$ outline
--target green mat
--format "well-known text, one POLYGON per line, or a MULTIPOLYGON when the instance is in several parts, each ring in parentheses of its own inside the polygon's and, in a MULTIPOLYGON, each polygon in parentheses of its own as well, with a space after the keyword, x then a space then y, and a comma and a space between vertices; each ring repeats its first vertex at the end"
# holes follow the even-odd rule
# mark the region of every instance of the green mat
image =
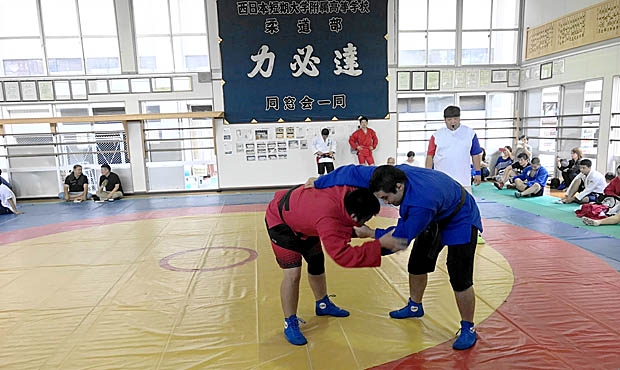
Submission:
POLYGON ((551 196, 546 196, 531 198, 524 198, 518 199, 514 197, 515 190, 504 189, 500 191, 494 187, 492 183, 488 182, 484 182, 478 187, 472 186, 474 194, 477 198, 492 201, 548 218, 583 228, 601 234, 611 236, 616 238, 620 238, 620 226, 616 225, 612 225, 595 227, 584 225, 580 219, 576 217, 574 211, 579 208, 579 204, 565 204, 557 203, 559 198, 551 196))

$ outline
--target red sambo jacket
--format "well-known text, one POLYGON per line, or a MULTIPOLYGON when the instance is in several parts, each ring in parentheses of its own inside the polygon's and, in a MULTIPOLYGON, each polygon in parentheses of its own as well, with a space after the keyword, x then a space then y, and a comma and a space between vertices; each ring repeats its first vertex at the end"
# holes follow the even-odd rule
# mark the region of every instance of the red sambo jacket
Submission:
POLYGON ((285 223, 297 233, 307 236, 315 236, 319 237, 327 254, 339 265, 345 267, 376 267, 381 265, 381 246, 378 240, 368 241, 357 247, 351 247, 350 242, 354 232, 352 226, 358 226, 351 218, 344 207, 344 198, 347 193, 356 189, 352 187, 340 186, 323 189, 306 189, 302 186, 292 191, 289 202, 289 211, 283 210, 283 220, 281 220, 278 209, 278 203, 288 190, 277 191, 266 212, 266 221, 269 228, 280 224, 285 223))

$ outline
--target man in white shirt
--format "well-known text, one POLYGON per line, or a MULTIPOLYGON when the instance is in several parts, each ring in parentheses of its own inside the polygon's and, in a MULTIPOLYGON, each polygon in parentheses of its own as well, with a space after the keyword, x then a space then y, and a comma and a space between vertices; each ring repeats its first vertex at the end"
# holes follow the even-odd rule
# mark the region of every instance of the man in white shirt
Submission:
POLYGON ((4 184, 0 184, 0 215, 9 214, 22 214, 23 212, 18 211, 16 204, 16 199, 15 195, 9 187, 4 184))
POLYGON ((474 183, 477 187, 481 181, 481 169, 480 165, 482 150, 480 147, 478 139, 473 129, 460 125, 460 108, 455 106, 448 106, 444 111, 444 115, 446 127, 436 131, 431 138, 429 143, 426 160, 426 168, 434 169, 443 172, 451 177, 458 182, 471 193, 471 168, 470 164, 473 163, 474 169, 474 183))
POLYGON ((561 199, 562 203, 571 203, 573 202, 585 204, 584 203, 594 202, 599 195, 603 193, 606 186, 607 185, 603 174, 591 168, 592 164, 591 160, 587 159, 582 159, 580 162, 580 172, 571 183, 566 193, 565 198, 561 199), (578 192, 579 187, 582 183, 585 188, 582 192, 578 192))
POLYGON ((334 170, 334 162, 336 150, 336 141, 329 138, 330 129, 324 128, 321 131, 321 136, 317 136, 313 139, 312 144, 313 151, 316 157, 319 175, 323 175, 325 172, 329 173, 334 170))

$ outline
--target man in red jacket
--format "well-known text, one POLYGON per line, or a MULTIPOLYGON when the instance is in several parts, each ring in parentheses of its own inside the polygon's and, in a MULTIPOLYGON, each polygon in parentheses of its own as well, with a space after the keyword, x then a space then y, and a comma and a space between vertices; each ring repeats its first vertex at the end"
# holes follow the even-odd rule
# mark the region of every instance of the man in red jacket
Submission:
POLYGON ((616 169, 616 176, 609 182, 607 186, 604 190, 604 194, 606 195, 613 196, 620 196, 620 167, 619 165, 616 169))
POLYGON ((373 165, 375 164, 372 152, 378 146, 378 140, 375 131, 368 127, 368 119, 362 116, 359 120, 360 122, 360 128, 351 135, 349 139, 349 143, 352 150, 356 150, 357 152, 359 164, 364 164, 373 165))
POLYGON ((303 345, 307 343, 306 339, 299 329, 298 321, 302 321, 296 316, 299 294, 299 285, 301 274, 302 257, 307 261, 308 280, 316 300, 315 314, 321 316, 347 317, 349 312, 338 307, 328 298, 327 291, 323 251, 321 247, 322 242, 326 252, 338 265, 345 267, 380 267, 382 253, 381 242, 377 240, 369 241, 358 247, 351 247, 349 243, 357 229, 379 212, 380 206, 376 197, 368 190, 342 186, 323 189, 306 189, 300 186, 292 189, 277 192, 268 206, 265 219, 273 250, 277 261, 284 274, 281 286, 281 302, 285 317, 284 333, 287 340, 293 345, 303 345))

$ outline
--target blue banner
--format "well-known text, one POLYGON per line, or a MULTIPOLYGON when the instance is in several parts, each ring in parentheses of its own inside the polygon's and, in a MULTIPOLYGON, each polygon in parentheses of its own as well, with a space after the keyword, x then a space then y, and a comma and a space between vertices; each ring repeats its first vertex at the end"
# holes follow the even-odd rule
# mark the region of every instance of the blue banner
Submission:
POLYGON ((387 0, 285 1, 248 1, 218 0, 219 34, 222 59, 225 116, 228 123, 274 122, 281 121, 292 122, 340 119, 357 119, 360 115, 381 120, 388 115, 387 47, 387 0))

